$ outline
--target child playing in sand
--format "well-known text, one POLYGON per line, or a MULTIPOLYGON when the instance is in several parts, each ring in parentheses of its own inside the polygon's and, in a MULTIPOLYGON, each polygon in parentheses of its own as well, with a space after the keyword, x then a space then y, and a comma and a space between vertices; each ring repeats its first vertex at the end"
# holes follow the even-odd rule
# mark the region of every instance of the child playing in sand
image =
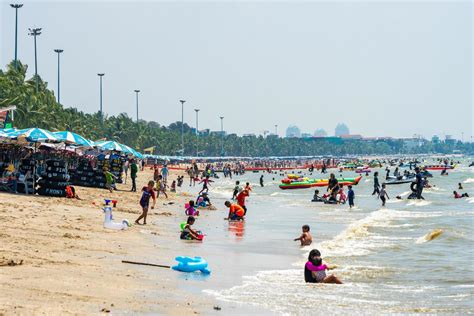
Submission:
POLYGON ((104 170, 104 174, 106 181, 105 187, 109 190, 111 194, 115 188, 115 186, 113 182, 116 177, 107 169, 104 170))
POLYGON ((185 210, 185 214, 189 216, 199 216, 199 210, 198 212, 195 208, 195 202, 192 200, 191 199, 188 203, 188 207, 185 210))
POLYGON ((350 208, 352 208, 354 206, 354 202, 355 194, 353 190, 352 189, 352 185, 349 185, 348 188, 348 200, 350 208))
POLYGON ((225 206, 229 208, 229 210, 228 217, 224 219, 227 220, 233 220, 231 221, 243 220, 245 213, 245 211, 240 205, 231 203, 230 201, 226 201, 225 204, 225 206))
POLYGON ((386 185, 384 184, 383 183, 379 193, 379 198, 380 198, 382 202, 382 206, 385 206, 386 200, 387 199, 389 199, 389 197, 386 191, 386 185))
POLYGON ((316 248, 310 251, 308 256, 308 260, 305 265, 304 272, 305 282, 310 283, 330 283, 341 284, 343 283, 339 278, 332 274, 332 275, 327 276, 325 271, 333 268, 326 265, 328 264, 324 264, 321 257, 321 253, 316 248))
POLYGON ((172 192, 176 192, 176 180, 173 180, 171 185, 170 190, 172 192))
POLYGON ((160 175, 159 175, 157 180, 156 183, 157 199, 159 196, 161 191, 167 200, 168 197, 166 191, 166 184, 163 180, 163 177, 160 175))
POLYGON ((301 246, 306 246, 311 244, 312 242, 312 237, 310 233, 310 229, 309 225, 303 225, 302 228, 302 235, 298 238, 294 239, 294 241, 300 241, 301 246))
POLYGON ((180 236, 180 239, 189 240, 201 240, 202 238, 202 236, 200 236, 200 233, 192 229, 191 226, 195 223, 195 219, 193 216, 189 216, 187 220, 186 224, 183 229, 180 236))
POLYGON ((210 182, 214 182, 213 181, 209 179, 209 175, 208 175, 203 179, 202 179, 200 183, 204 184, 203 185, 202 189, 201 190, 198 194, 200 194, 204 192, 204 191, 207 192, 209 191, 209 187, 208 187, 210 184, 210 182))
POLYGON ((147 214, 149 207, 150 198, 154 199, 153 200, 153 204, 150 208, 154 209, 156 202, 156 200, 154 188, 154 181, 149 181, 147 186, 142 188, 142 196, 140 200, 140 205, 142 208, 142 214, 136 219, 135 223, 141 225, 138 220, 144 219, 144 221, 143 225, 146 225, 147 214))

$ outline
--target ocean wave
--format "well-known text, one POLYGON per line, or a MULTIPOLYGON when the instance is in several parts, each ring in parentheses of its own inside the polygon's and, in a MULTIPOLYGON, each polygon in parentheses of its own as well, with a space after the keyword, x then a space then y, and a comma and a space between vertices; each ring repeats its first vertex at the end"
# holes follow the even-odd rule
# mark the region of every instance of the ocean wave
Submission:
POLYGON ((474 178, 469 178, 464 181, 462 182, 465 183, 474 183, 474 178))
POLYGON ((421 200, 412 200, 406 204, 408 205, 406 206, 415 206, 419 207, 426 206, 432 204, 432 202, 431 201, 421 200))

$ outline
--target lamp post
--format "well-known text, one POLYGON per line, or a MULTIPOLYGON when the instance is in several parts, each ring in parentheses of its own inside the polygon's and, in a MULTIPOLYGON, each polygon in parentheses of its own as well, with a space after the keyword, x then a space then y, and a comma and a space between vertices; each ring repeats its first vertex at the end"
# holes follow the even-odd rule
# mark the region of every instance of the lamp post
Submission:
POLYGON ((29 28, 29 35, 34 37, 34 41, 35 59, 35 70, 36 88, 36 92, 38 92, 38 81, 37 62, 37 43, 36 39, 41 33, 42 28, 32 28, 34 29, 29 28))
POLYGON ((106 73, 98 73, 97 75, 99 76, 100 80, 100 105, 99 112, 101 123, 102 125, 103 123, 103 112, 102 95, 102 79, 105 74, 106 73))
POLYGON ((196 114, 196 157, 198 157, 199 156, 198 147, 199 134, 198 125, 198 114, 200 110, 201 109, 194 109, 194 110, 196 114))
POLYGON ((56 52, 58 55, 58 82, 57 97, 57 101, 60 105, 60 54, 64 51, 61 49, 55 49, 54 52, 56 52))
POLYGON ((183 100, 180 100, 182 107, 182 119, 181 124, 182 122, 181 129, 181 140, 182 146, 181 150, 182 152, 182 156, 184 156, 184 103, 187 101, 183 100))
POLYGON ((222 136, 221 145, 221 156, 224 156, 224 136, 223 121, 224 117, 222 116, 220 116, 221 124, 221 138, 222 136))
POLYGON ((275 124, 275 134, 278 138, 278 126, 279 125, 275 124))
POLYGON ((24 5, 22 4, 10 4, 11 7, 15 9, 15 59, 14 57, 15 65, 15 69, 18 70, 17 59, 17 48, 18 22, 18 9, 22 7, 24 5))
POLYGON ((140 91, 141 90, 134 90, 134 91, 136 94, 136 110, 137 122, 138 124, 139 117, 138 113, 140 112, 138 110, 139 106, 138 99, 138 95, 140 91))

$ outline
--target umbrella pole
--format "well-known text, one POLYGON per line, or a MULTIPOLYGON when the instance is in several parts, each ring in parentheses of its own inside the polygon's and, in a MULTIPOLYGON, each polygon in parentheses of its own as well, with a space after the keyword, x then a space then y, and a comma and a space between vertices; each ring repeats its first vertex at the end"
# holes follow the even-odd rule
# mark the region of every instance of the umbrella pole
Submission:
POLYGON ((36 153, 37 143, 35 142, 34 154, 34 158, 33 175, 33 195, 37 194, 36 193, 36 174, 37 170, 36 165, 36 153))

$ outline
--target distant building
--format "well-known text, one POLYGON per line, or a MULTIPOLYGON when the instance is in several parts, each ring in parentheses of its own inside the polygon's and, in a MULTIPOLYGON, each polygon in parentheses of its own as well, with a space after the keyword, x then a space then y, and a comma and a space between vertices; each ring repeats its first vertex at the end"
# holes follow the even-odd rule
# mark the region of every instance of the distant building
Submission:
POLYGON ((432 143, 437 144, 439 144, 440 140, 440 138, 436 135, 435 134, 432 138, 432 143))
POLYGON ((323 129, 317 129, 314 133, 314 137, 325 137, 327 136, 327 132, 323 129))
POLYGON ((301 137, 301 133, 300 129, 296 126, 295 125, 291 125, 287 128, 286 133, 286 137, 291 138, 297 138, 301 137))
POLYGON ((253 133, 249 133, 247 134, 243 134, 243 137, 255 137, 257 136, 253 133))
POLYGON ((310 138, 313 136, 309 133, 302 133, 301 136, 303 138, 310 138))
POLYGON ((448 144, 455 144, 455 139, 452 138, 452 135, 446 135, 445 138, 445 143, 448 144))
MULTIPOLYGON (((411 138, 404 138, 403 140, 403 144, 405 148, 412 149, 417 147, 421 147, 424 143, 425 141, 423 138, 419 137, 415 137, 411 138)), ((417 136, 419 135, 415 135, 413 136, 417 136)))
POLYGON ((335 131, 335 136, 340 137, 338 136, 345 135, 349 135, 350 133, 349 128, 344 123, 340 123, 336 126, 335 131))

